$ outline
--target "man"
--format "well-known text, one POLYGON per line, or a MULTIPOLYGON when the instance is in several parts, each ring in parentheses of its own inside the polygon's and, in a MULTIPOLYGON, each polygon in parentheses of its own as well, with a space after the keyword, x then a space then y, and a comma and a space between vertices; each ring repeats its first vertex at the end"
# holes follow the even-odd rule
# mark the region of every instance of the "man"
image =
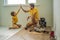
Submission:
POLYGON ((21 9, 25 12, 29 12, 30 14, 30 15, 27 19, 27 21, 30 17, 31 19, 32 20, 28 23, 27 24, 25 29, 27 30, 27 29, 31 27, 29 26, 33 26, 33 27, 37 26, 37 25, 39 18, 38 10, 37 9, 33 3, 29 4, 30 6, 30 10, 24 10, 21 5, 21 9))

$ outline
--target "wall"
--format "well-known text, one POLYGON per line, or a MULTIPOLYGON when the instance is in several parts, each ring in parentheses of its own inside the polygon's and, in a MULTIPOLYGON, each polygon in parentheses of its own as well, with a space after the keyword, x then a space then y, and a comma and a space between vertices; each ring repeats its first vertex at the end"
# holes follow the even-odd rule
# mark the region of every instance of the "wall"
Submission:
POLYGON ((54 8, 53 6, 54 10, 54 24, 55 34, 57 38, 57 40, 60 40, 60 30, 59 32, 60 28, 60 0, 54 0, 53 5, 54 3, 54 8))
POLYGON ((40 0, 40 8, 39 12, 40 10, 40 15, 41 17, 45 17, 47 22, 48 27, 49 26, 53 26, 53 0, 40 0))
MULTIPOLYGON (((37 6, 37 7, 39 11, 40 17, 45 17, 47 22, 48 27, 49 26, 53 26, 53 15, 52 17, 53 13, 52 0, 37 0, 37 3, 41 5, 39 6, 37 6)), ((1 12, 1 21, 2 19, 1 24, 3 26, 10 26, 11 24, 11 16, 10 15, 11 11, 14 11, 12 10, 17 11, 18 10, 18 6, 6 6, 2 6, 1 10, 2 14, 1 12)), ((27 22, 26 19, 29 14, 24 14, 24 13, 21 9, 19 16, 18 14, 19 22, 20 24, 25 25, 26 25, 27 22)), ((3 5, 3 0, 0 0, 1 3, 2 1, 2 5, 3 5)), ((26 7, 24 7, 22 8, 26 9, 26 7)))
MULTIPOLYGON (((0 21, 0 26, 1 24, 1 20, 0 21)), ((0 15, 1 13, 1 11, 0 9, 0 15)), ((0 16, 0 20, 1 19, 1 15, 0 16)), ((1 9, 1 5, 0 8, 1 9)), ((1 3, 0 2, 0 4, 1 4, 1 3)))
POLYGON ((1 7, 2 3, 1 1, 0 3, 0 27, 1 25, 1 11, 2 5, 1 7))

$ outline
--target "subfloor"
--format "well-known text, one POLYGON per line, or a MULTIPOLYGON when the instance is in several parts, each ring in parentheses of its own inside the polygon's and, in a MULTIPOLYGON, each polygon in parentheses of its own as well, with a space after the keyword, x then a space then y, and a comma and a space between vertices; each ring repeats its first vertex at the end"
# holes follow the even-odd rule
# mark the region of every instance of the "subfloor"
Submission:
POLYGON ((49 35, 50 34, 43 33, 31 32, 30 32, 27 30, 24 29, 20 31, 14 35, 10 38, 7 40, 50 40, 49 35))
POLYGON ((0 25, 0 40, 6 40, 10 38, 10 37, 14 35, 22 29, 22 28, 17 29, 13 29, 9 30, 9 27, 1 27, 0 25))

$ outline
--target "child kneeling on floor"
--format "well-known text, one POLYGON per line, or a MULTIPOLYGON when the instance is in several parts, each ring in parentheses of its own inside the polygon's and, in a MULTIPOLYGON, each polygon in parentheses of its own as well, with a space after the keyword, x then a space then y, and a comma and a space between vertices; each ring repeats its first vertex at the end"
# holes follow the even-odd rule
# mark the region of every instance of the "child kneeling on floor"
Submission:
POLYGON ((21 25, 16 23, 18 22, 18 19, 17 14, 19 13, 20 9, 19 7, 19 10, 17 12, 13 11, 11 12, 12 20, 12 27, 8 28, 11 29, 17 29, 21 27, 21 25))

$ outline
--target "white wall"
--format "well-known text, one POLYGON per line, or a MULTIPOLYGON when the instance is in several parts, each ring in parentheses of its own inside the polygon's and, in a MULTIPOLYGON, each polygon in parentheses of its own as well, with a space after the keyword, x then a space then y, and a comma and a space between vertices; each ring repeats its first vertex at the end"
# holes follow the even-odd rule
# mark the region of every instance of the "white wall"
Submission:
MULTIPOLYGON (((37 6, 37 7, 39 11, 40 17, 45 17, 47 22, 48 27, 49 26, 53 26, 53 13, 52 0, 37 0, 37 3, 41 5, 39 6, 37 6)), ((12 10, 17 11, 18 10, 18 6, 3 6, 3 0, 0 0, 0 2, 2 2, 1 15, 1 25, 3 26, 7 26, 11 25, 11 16, 10 15, 11 11, 14 11, 12 10)), ((20 24, 25 25, 26 25, 27 22, 26 19, 28 15, 29 14, 24 14, 24 11, 23 13, 21 9, 19 16, 18 14, 19 22, 20 24)), ((26 7, 23 8, 26 9, 26 7)))
POLYGON ((40 10, 40 15, 41 17, 45 17, 47 21, 47 25, 49 26, 53 26, 53 0, 40 0, 40 8, 39 12, 40 10))
POLYGON ((2 5, 1 7, 2 3, 1 1, 0 3, 0 27, 1 25, 1 11, 2 5))
MULTIPOLYGON (((0 26, 1 24, 1 20, 0 21, 0 26)), ((0 15, 1 13, 1 11, 0 9, 0 15)), ((1 19, 1 15, 0 16, 0 20, 1 19)), ((0 8, 1 9, 1 5, 0 8)))
POLYGON ((53 6, 54 10, 54 22, 55 34, 57 36, 57 40, 60 40, 60 0, 54 0, 53 5, 54 3, 54 8, 53 6))

